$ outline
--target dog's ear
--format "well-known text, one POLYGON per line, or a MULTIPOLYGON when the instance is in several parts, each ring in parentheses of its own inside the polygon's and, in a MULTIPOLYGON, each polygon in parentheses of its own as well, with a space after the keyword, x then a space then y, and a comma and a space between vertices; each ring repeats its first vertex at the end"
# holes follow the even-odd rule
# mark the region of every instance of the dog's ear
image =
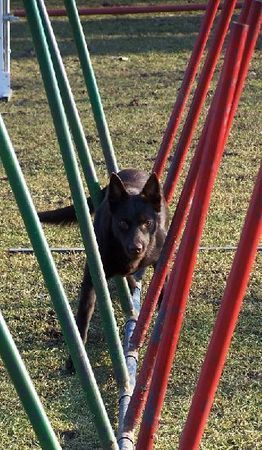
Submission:
POLYGON ((150 177, 148 179, 142 191, 141 190, 141 195, 146 201, 150 202, 155 210, 155 211, 160 212, 161 206, 161 189, 159 181, 155 173, 152 173, 150 177))
POLYGON ((122 182, 120 178, 116 173, 112 173, 110 177, 110 181, 109 183, 107 196, 110 207, 112 208, 116 206, 118 202, 128 198, 128 194, 123 183, 122 182))

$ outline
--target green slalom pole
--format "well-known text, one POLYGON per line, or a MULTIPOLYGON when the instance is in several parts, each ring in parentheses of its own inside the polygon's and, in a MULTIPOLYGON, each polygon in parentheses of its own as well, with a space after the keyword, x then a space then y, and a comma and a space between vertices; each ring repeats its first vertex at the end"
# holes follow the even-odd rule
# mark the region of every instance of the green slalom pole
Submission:
MULTIPOLYGON (((99 206, 101 199, 101 190, 97 180, 95 170, 83 129, 67 76, 65 71, 64 66, 56 40, 53 31, 46 9, 45 5, 43 0, 37 0, 43 26, 54 68, 60 92, 63 102, 68 121, 78 153, 83 170, 86 182, 92 199, 94 203, 95 207, 99 206)), ((117 287, 120 301, 123 312, 128 316, 132 316, 134 312, 129 289, 126 280, 121 277, 116 277, 115 280, 117 287)))
POLYGON ((80 175, 62 102, 49 51, 36 1, 32 0, 24 0, 24 5, 27 15, 28 22, 30 27, 41 72, 59 144, 73 200, 80 229, 88 261, 89 269, 97 296, 98 304, 102 320, 105 336, 108 346, 116 379, 119 386, 123 386, 128 385, 128 373, 124 355, 113 310, 112 304, 94 231, 91 216, 87 204, 84 190, 80 175))
POLYGON ((101 190, 96 174, 93 162, 85 135, 68 79, 60 53, 48 15, 45 4, 43 0, 37 0, 39 10, 44 30, 55 72, 62 100, 64 105, 65 111, 79 157, 83 169, 83 173, 95 208, 99 205, 102 199, 101 190))
MULTIPOLYGON (((82 27, 75 0, 64 0, 65 6, 74 37, 85 82, 89 96, 91 105, 99 136, 107 168, 109 175, 113 172, 117 173, 119 171, 110 134, 96 80, 89 52, 82 27)), ((130 293, 126 279, 119 276, 114 279, 116 284, 122 309, 127 316, 134 315, 134 309, 130 299, 130 293)))
POLYGON ((87 399, 100 440, 104 449, 117 449, 117 443, 104 406, 98 387, 74 318, 50 251, 29 192, 11 142, 1 116, 0 117, 0 155, 8 178, 31 242, 57 315, 77 373, 79 377, 87 399))
POLYGON ((109 130, 104 112, 102 103, 97 84, 90 57, 78 12, 75 0, 64 0, 65 6, 74 37, 86 85, 90 100, 91 105, 99 136, 107 167, 109 174, 113 172, 117 173, 119 171, 111 139, 109 130))
POLYGON ((0 354, 6 368, 18 394, 35 432, 43 449, 46 450, 61 450, 61 447, 52 428, 39 398, 21 357, 9 331, 6 323, 0 310, 0 354))

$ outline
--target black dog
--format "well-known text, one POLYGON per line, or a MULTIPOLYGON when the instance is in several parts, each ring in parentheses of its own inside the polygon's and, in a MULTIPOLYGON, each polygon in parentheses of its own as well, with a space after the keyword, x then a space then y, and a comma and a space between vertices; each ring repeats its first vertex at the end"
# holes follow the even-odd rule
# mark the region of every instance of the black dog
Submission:
MULTIPOLYGON (((143 171, 131 169, 127 169, 111 175, 108 187, 103 189, 104 199, 95 213, 94 228, 105 272, 106 278, 110 278, 116 275, 128 276, 132 285, 132 274, 151 265, 155 266, 159 257, 166 235, 168 223, 168 215, 167 206, 158 179, 154 173, 150 177, 143 171)), ((86 342, 88 328, 95 307, 95 294, 92 281, 87 264, 86 264, 82 283, 76 320, 82 339, 86 342)), ((42 222, 57 223, 64 223, 77 220, 73 206, 52 211, 40 212, 39 217, 42 222)), ((88 199, 89 209, 93 212, 92 201, 88 199)))

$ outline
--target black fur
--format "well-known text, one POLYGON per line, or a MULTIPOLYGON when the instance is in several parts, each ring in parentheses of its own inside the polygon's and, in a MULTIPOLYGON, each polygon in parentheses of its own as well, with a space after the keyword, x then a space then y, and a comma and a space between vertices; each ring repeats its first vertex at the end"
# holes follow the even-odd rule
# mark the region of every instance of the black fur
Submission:
MULTIPOLYGON (((110 278, 115 275, 130 276, 140 269, 156 265, 165 239, 168 223, 168 212, 160 184, 155 174, 149 176, 143 171, 132 169, 126 169, 111 175, 108 187, 103 190, 104 199, 95 213, 94 226, 106 277, 110 278)), ((78 310, 76 320, 82 339, 86 341, 89 324, 95 307, 95 294, 87 263, 86 265, 80 293, 78 310)), ((68 222, 76 220, 74 207, 72 206, 52 211, 39 213, 40 221, 54 223, 68 222)), ((93 211, 92 201, 88 198, 89 210, 93 211)))

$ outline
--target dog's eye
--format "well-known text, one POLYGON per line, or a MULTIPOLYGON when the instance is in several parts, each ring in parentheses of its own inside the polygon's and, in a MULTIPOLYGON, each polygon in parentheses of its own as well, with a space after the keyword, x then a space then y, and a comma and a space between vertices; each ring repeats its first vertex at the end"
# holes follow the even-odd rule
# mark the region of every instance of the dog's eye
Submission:
POLYGON ((129 226, 129 225, 127 221, 122 219, 122 220, 119 221, 119 228, 122 230, 128 230, 129 226))
POLYGON ((147 228, 150 228, 152 224, 152 221, 151 220, 147 220, 144 222, 144 226, 147 228))

